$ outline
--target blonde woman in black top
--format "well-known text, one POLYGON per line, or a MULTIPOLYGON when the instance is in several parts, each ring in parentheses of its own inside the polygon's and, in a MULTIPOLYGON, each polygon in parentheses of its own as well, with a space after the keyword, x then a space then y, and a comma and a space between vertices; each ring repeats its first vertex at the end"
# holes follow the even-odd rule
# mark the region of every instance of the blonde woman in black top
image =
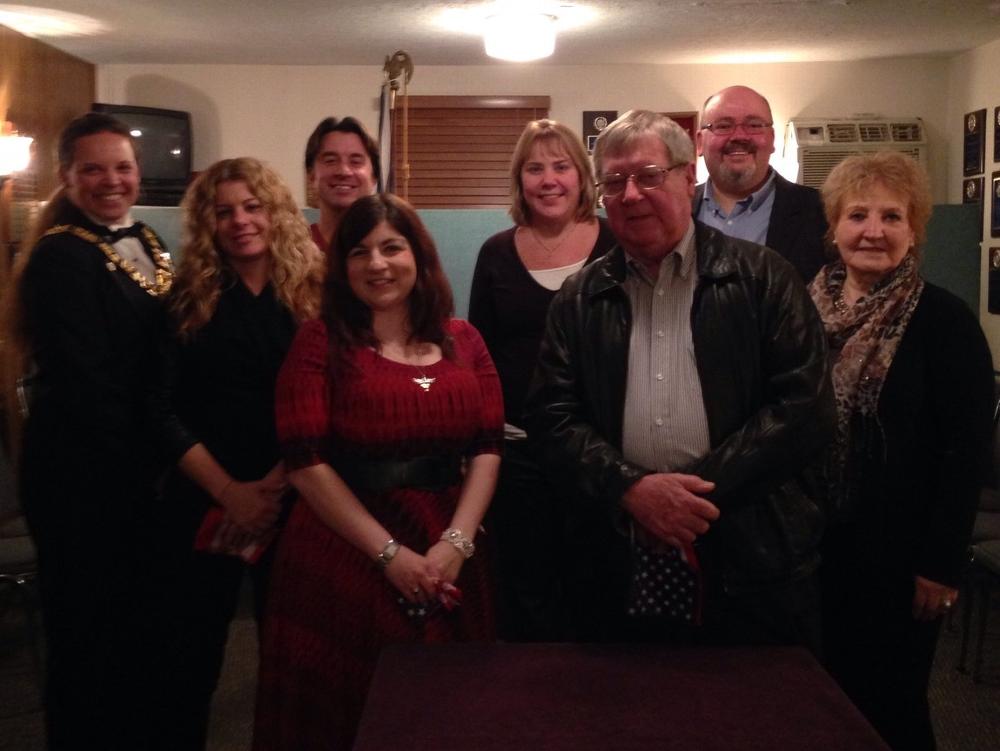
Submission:
POLYGON ((511 214, 516 226, 490 237, 481 248, 473 277, 468 318, 483 336, 501 378, 507 422, 504 461, 491 516, 498 559, 500 635, 509 640, 559 640, 563 634, 555 570, 556 539, 561 523, 555 501, 526 445, 521 411, 539 349, 549 303, 565 278, 608 251, 616 242, 607 224, 596 216, 595 182, 590 161, 579 137, 563 124, 545 119, 530 122, 521 135, 511 161, 511 214))

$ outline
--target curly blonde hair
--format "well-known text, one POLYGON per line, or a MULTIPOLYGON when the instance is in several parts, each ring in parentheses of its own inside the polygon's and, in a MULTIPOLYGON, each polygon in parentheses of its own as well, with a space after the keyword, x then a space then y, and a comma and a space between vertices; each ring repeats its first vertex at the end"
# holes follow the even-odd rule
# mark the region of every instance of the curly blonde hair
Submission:
POLYGON ((222 291, 229 277, 227 263, 215 244, 216 225, 215 206, 218 185, 225 182, 241 181, 262 204, 270 219, 271 280, 277 297, 300 322, 318 316, 320 309, 325 262, 321 253, 313 241, 307 224, 286 185, 272 169, 254 158, 242 157, 218 161, 202 173, 189 188, 182 202, 183 217, 182 254, 175 274, 169 306, 174 318, 177 332, 182 338, 189 336, 209 322, 214 314, 222 291))

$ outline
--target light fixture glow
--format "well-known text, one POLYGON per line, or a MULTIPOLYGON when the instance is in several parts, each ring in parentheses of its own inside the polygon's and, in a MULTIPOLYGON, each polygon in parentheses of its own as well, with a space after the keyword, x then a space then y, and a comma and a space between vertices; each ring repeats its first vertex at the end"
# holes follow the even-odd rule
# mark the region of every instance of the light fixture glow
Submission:
POLYGON ((79 14, 45 8, 37 8, 21 5, 12 5, 2 4, 0 8, 0 24, 32 38, 41 37, 66 37, 95 35, 109 30, 105 24, 93 18, 79 14))
POLYGON ((501 10, 485 19, 484 41, 486 54, 491 57, 508 61, 521 62, 535 60, 550 56, 555 50, 555 17, 549 14, 520 10, 501 10))
POLYGON ((30 163, 32 138, 25 136, 2 134, 0 138, 0 176, 4 177, 25 170, 30 163))
POLYGON ((142 136, 143 134, 142 130, 137 128, 134 128, 129 131, 131 136, 137 138, 142 136))

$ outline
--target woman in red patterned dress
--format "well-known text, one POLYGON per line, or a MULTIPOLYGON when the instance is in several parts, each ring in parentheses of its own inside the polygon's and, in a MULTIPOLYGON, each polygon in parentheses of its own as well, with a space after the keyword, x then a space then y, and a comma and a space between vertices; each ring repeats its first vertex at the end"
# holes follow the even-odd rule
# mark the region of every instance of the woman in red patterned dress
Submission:
POLYGON ((452 318, 452 295, 430 236, 409 204, 391 195, 377 195, 359 199, 345 215, 335 237, 329 261, 322 319, 302 325, 279 377, 276 398, 277 427, 291 481, 300 494, 277 553, 265 623, 254 744, 254 749, 349 749, 352 743, 380 648, 389 643, 492 639, 493 609, 485 555, 474 555, 474 537, 492 496, 498 471, 503 434, 503 403, 497 374, 479 334, 470 324, 452 318))

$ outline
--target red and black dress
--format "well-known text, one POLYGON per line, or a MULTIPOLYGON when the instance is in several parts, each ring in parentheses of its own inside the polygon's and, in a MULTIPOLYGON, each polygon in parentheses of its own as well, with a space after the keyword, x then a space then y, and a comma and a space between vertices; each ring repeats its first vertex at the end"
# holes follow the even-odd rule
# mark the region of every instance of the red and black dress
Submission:
MULTIPOLYGON (((367 551, 360 551, 330 529, 304 500, 296 504, 280 544, 272 575, 262 649, 254 749, 347 749, 351 746, 379 651, 386 643, 492 639, 494 630, 493 605, 485 554, 467 560, 456 583, 464 595, 461 607, 449 613, 439 608, 422 617, 404 602, 367 551)), ((408 461, 428 457, 459 461, 483 453, 500 453, 503 433, 503 403, 496 371, 478 332, 466 322, 453 320, 448 327, 454 342, 454 357, 420 368, 388 360, 366 347, 349 353, 352 367, 338 383, 331 383, 328 364, 329 344, 323 322, 309 322, 300 329, 278 380, 276 403, 278 433, 289 471, 326 462, 348 479, 357 466, 408 461), (428 389, 417 383, 419 378, 435 379, 428 389)), ((423 554, 449 525, 460 494, 459 476, 449 486, 434 490, 403 486, 375 492, 352 487, 361 502, 399 543, 423 554)))

